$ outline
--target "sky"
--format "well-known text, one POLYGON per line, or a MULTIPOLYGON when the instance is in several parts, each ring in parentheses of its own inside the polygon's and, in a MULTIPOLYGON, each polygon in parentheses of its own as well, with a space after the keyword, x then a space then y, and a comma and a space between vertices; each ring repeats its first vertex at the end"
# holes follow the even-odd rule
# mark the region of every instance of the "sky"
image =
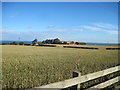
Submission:
POLYGON ((119 2, 119 0, 2 0, 2 2, 119 2))
POLYGON ((13 40, 30 41, 35 39, 36 38, 40 41, 47 39, 59 38, 60 40, 65 41, 74 41, 87 42, 108 43, 117 43, 118 41, 118 2, 3 2, 2 5, 2 30, 0 30, 2 34, 2 40, 13 40))

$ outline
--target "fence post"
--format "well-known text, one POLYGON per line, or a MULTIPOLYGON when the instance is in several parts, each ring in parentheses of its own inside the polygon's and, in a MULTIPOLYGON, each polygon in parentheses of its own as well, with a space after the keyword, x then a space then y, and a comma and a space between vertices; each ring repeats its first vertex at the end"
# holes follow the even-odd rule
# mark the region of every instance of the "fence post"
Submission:
MULTIPOLYGON (((76 85, 71 87, 71 90, 80 90, 80 84, 78 84, 76 85)), ((72 77, 75 78, 73 77, 77 77, 81 76, 81 73, 80 72, 76 72, 75 70, 75 73, 74 71, 72 77)))

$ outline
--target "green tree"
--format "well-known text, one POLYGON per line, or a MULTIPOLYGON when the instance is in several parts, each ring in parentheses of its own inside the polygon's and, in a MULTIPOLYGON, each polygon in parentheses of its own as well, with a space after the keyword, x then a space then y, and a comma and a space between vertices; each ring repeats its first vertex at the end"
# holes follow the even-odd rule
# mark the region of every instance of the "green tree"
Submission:
POLYGON ((61 43, 60 39, 57 38, 53 40, 53 43, 56 44, 60 44, 61 43))
POLYGON ((12 45, 16 45, 18 44, 14 41, 14 42, 9 43, 12 45))
POLYGON ((67 44, 68 43, 64 41, 63 44, 67 44))
POLYGON ((86 45, 86 43, 84 42, 80 42, 79 45, 86 45))
POLYGON ((54 39, 47 39, 43 41, 42 42, 42 43, 47 44, 60 44, 61 43, 60 39, 56 38, 54 39))
POLYGON ((76 42, 74 43, 78 45, 79 43, 80 42, 76 42))
POLYGON ((19 45, 24 45, 24 42, 19 42, 19 45))

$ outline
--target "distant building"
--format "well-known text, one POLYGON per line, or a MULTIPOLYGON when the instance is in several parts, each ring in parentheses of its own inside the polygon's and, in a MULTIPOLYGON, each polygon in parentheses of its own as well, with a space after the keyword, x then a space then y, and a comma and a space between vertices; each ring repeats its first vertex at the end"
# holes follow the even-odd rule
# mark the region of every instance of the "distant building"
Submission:
POLYGON ((43 42, 37 42, 36 41, 35 46, 37 46, 41 43, 43 42))
POLYGON ((73 41, 61 41, 61 43, 64 43, 65 42, 70 45, 75 45, 77 44, 73 41))
POLYGON ((73 41, 72 41, 68 44, 72 45, 76 45, 77 44, 73 41))

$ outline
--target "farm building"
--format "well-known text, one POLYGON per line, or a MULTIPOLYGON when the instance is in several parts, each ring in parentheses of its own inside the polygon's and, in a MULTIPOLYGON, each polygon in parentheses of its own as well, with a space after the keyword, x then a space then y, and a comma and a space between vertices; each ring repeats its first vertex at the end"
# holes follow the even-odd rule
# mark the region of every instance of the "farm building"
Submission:
POLYGON ((37 42, 36 41, 35 46, 37 46, 42 42, 37 42))
POLYGON ((61 43, 65 43, 66 42, 66 44, 72 45, 76 45, 76 43, 74 41, 61 41, 61 43))

